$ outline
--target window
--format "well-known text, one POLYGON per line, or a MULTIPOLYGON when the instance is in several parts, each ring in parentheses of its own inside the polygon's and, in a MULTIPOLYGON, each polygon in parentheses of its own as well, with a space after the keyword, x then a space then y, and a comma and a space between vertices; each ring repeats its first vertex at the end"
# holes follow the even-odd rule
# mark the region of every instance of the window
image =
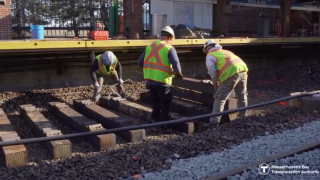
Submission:
POLYGON ((5 6, 6 4, 5 5, 5 0, 0 0, 0 6, 5 6))

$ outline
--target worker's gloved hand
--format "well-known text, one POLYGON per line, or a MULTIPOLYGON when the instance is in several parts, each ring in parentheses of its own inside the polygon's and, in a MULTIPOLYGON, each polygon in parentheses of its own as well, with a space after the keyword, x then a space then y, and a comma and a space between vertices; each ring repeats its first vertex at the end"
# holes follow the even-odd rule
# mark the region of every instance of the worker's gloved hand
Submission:
POLYGON ((120 84, 123 84, 125 82, 121 79, 119 80, 120 84))
POLYGON ((176 73, 175 76, 176 79, 183 79, 183 75, 180 73, 176 73))
POLYGON ((95 87, 99 87, 100 86, 98 82, 95 82, 94 85, 95 87))

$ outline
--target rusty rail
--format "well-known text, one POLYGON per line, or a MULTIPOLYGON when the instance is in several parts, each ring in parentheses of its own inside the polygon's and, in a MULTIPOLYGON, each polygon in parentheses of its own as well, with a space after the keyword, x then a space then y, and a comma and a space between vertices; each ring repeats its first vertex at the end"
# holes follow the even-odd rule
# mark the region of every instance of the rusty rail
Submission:
POLYGON ((249 163, 249 164, 238 167, 226 172, 222 173, 216 175, 205 179, 206 180, 227 180, 228 178, 228 176, 234 176, 234 175, 243 173, 243 172, 251 167, 255 167, 260 165, 260 164, 273 162, 274 161, 278 159, 280 159, 293 156, 296 154, 300 154, 304 152, 311 151, 317 148, 320 148, 320 141, 317 141, 306 145, 304 145, 295 149, 284 152, 279 153, 275 155, 249 163))
MULTIPOLYGON (((101 124, 95 122, 95 121, 91 120, 74 110, 68 107, 65 103, 55 102, 49 102, 48 104, 49 108, 49 111, 62 121, 68 126, 75 131, 79 133, 80 132, 91 132, 95 131, 104 130, 104 129, 101 124)), ((116 137, 114 133, 99 135, 98 135, 86 137, 86 141, 87 140, 99 151, 108 149, 114 147, 116 143, 116 137)))
POLYGON ((191 78, 187 78, 179 79, 174 78, 172 82, 172 85, 175 86, 187 89, 191 89, 195 91, 201 92, 207 94, 211 94, 212 96, 215 92, 215 89, 213 85, 211 84, 209 80, 199 80, 191 78))
MULTIPOLYGON (((18 166, 22 166, 27 165, 28 161, 28 155, 27 150, 24 145, 15 145, 11 146, 1 147, 1 150, 4 157, 5 162, 5 166, 12 166, 10 167, 18 166)), ((14 129, 14 128, 11 124, 8 118, 5 114, 2 108, 0 108, 0 141, 5 141, 20 140, 19 136, 14 129)))
POLYGON ((178 97, 181 98, 188 99, 202 104, 208 106, 212 107, 214 100, 213 95, 203 94, 199 92, 197 92, 187 89, 176 87, 171 87, 171 91, 173 95, 178 97))
MULTIPOLYGON (((63 135, 60 130, 59 130, 53 125, 51 123, 42 113, 36 111, 36 107, 30 104, 25 104, 27 105, 20 105, 20 116, 25 119, 27 123, 34 133, 38 136, 50 137, 55 136, 59 136, 63 135)), ((71 156, 72 152, 72 145, 70 141, 68 140, 59 140, 55 141, 45 142, 44 144, 53 159, 63 158, 71 156)))
MULTIPOLYGON (((103 98, 100 98, 101 105, 105 106, 111 109, 119 111, 130 115, 147 121, 152 122, 151 118, 151 114, 152 110, 149 106, 134 102, 126 101, 121 101, 120 98, 116 97, 109 97, 111 98, 105 97, 101 97, 103 98)), ((188 123, 183 123, 175 125, 174 128, 175 129, 179 131, 183 132, 187 134, 193 134, 194 130, 194 123, 190 122, 186 122, 188 123)), ((171 115, 175 118, 183 118, 180 114, 180 116, 176 113, 171 113, 171 115)))
MULTIPOLYGON (((132 119, 131 119, 120 117, 116 114, 93 103, 92 101, 88 100, 74 100, 73 102, 75 109, 83 114, 89 118, 95 120, 99 122, 106 128, 110 129, 123 127, 130 126, 134 125, 134 123, 132 119)), ((119 135, 123 137, 125 139, 130 141, 131 142, 139 142, 145 139, 146 137, 145 129, 136 129, 138 130, 133 130, 121 132, 119 132, 119 135)))
MULTIPOLYGON (((211 108, 209 107, 205 107, 201 105, 192 104, 186 101, 179 100, 177 99, 173 99, 171 106, 172 110, 173 111, 178 113, 184 116, 196 116, 206 114, 211 112, 211 108)), ((238 108, 237 107, 237 100, 233 98, 229 98, 225 105, 225 110, 229 110, 238 108)), ((237 118, 237 113, 231 113, 228 115, 223 115, 221 119, 221 123, 232 121, 237 118)), ((151 98, 149 92, 145 92, 140 94, 140 100, 143 102, 150 104, 151 102, 151 98)), ((201 119, 201 121, 205 122, 209 122, 210 117, 205 118, 201 119)))

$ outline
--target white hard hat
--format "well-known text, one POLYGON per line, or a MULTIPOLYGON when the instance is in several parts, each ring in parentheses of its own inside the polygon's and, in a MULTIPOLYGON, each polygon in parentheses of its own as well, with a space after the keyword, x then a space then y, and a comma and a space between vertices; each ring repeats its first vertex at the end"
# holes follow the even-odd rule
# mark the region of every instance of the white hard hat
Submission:
POLYGON ((206 52, 206 47, 210 45, 216 45, 216 44, 213 40, 209 40, 204 44, 203 51, 205 54, 206 52))
POLYGON ((164 27, 161 31, 168 32, 170 34, 174 37, 175 36, 174 31, 170 26, 168 26, 164 27))
POLYGON ((114 58, 115 54, 114 56, 113 52, 109 51, 105 51, 103 55, 102 56, 102 60, 105 66, 110 66, 114 64, 114 58))

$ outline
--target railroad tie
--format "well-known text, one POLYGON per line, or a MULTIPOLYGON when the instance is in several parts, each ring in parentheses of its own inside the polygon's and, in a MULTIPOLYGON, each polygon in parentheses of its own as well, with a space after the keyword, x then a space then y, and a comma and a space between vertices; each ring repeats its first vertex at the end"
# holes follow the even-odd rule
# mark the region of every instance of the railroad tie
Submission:
MULTIPOLYGON (((132 119, 128 118, 120 117, 116 114, 95 104, 89 100, 74 100, 73 102, 75 109, 84 115, 89 118, 97 121, 101 123, 105 128, 112 129, 117 128, 134 125, 134 123, 132 119)), ((118 134, 125 139, 131 142, 139 142, 145 139, 146 137, 145 129, 139 129, 137 130, 133 130, 125 131, 117 133, 118 134)))
MULTIPOLYGON (((23 145, 19 145, 5 146, 1 147, 5 162, 4 162, 6 167, 10 166, 13 167, 23 166, 27 165, 28 161, 28 155, 26 147, 22 144, 23 145)), ((8 118, 5 114, 2 108, 0 108, 0 141, 7 141, 20 140, 20 138, 16 131, 15 132, 14 128, 8 118)))
MULTIPOLYGON (((95 131, 104 130, 104 129, 101 124, 94 121, 84 116, 73 109, 68 107, 65 103, 55 102, 49 102, 48 104, 50 113, 54 114, 55 116, 76 132, 80 133, 81 132, 91 132, 95 131)), ((108 149, 114 147, 116 143, 116 138, 115 134, 111 133, 109 134, 105 134, 97 135, 86 137, 85 138, 99 151, 108 149)))
MULTIPOLYGON (((152 122, 151 115, 152 109, 147 105, 143 105, 139 103, 133 102, 127 100, 122 102, 121 98, 115 97, 103 97, 101 98, 100 99, 101 105, 102 105, 111 109, 122 112, 141 119, 145 120, 149 122, 152 122)), ((190 122, 185 122, 187 123, 180 123, 174 126, 174 129, 181 131, 187 134, 193 134, 194 132, 194 123, 190 122)), ((177 116, 172 114, 174 113, 171 113, 172 116, 177 116)))
MULTIPOLYGON (((41 112, 37 112, 35 106, 34 106, 30 104, 25 104, 27 105, 20 105, 20 116, 25 119, 28 125, 37 136, 41 137, 45 137, 58 136, 62 135, 61 131, 56 128, 41 112)), ((44 142, 43 144, 47 149, 53 159, 63 158, 71 156, 72 152, 72 145, 70 141, 68 140, 58 140, 56 141, 44 142)))

